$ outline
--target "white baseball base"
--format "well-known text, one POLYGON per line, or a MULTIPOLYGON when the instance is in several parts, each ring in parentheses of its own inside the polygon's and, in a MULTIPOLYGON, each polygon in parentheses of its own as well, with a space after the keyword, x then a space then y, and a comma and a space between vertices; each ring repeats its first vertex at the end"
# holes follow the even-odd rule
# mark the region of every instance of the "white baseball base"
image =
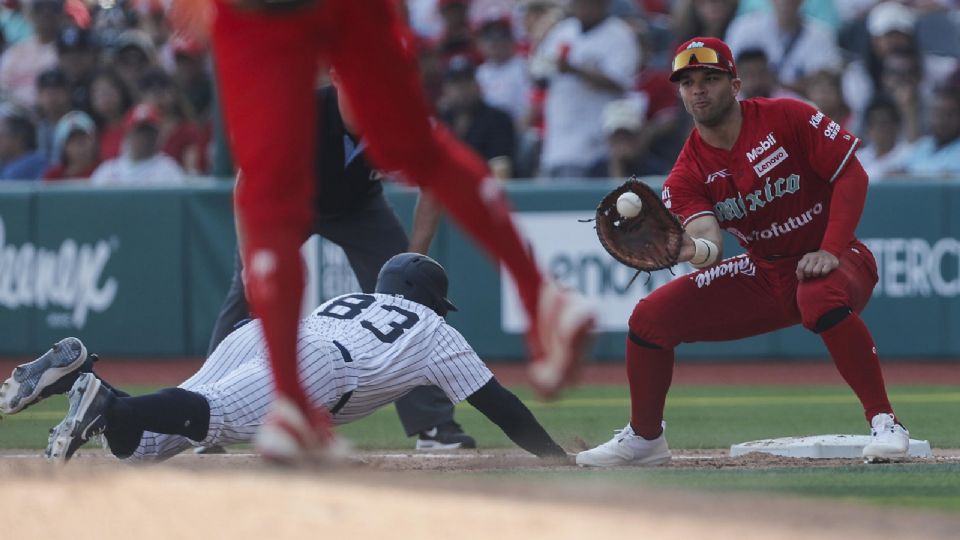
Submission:
MULTIPOLYGON (((833 434, 802 437, 788 437, 753 441, 732 445, 730 449, 730 457, 736 457, 755 452, 787 457, 822 459, 858 459, 862 457, 862 450, 871 440, 870 435, 854 435, 833 434)), ((925 440, 910 439, 909 456, 917 458, 928 458, 933 456, 929 442, 925 440)))

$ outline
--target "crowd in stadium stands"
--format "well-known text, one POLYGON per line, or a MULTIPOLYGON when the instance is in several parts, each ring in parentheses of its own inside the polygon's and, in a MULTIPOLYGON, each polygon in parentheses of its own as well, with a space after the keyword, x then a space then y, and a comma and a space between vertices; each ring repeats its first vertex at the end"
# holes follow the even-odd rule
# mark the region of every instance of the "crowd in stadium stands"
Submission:
MULTIPOLYGON (((427 94, 439 118, 488 161, 499 178, 584 178, 666 174, 692 126, 668 77, 674 46, 695 35, 725 38, 734 53, 743 83, 741 97, 788 97, 806 100, 865 140, 858 153, 873 182, 891 174, 960 179, 960 0, 514 0, 397 0, 416 35, 415 45, 427 94)), ((213 173, 213 89, 209 55, 204 45, 175 34, 165 19, 161 0, 1 0, 0 23, 0 180, 47 180, 90 178, 94 184, 178 183, 191 176, 213 173)))

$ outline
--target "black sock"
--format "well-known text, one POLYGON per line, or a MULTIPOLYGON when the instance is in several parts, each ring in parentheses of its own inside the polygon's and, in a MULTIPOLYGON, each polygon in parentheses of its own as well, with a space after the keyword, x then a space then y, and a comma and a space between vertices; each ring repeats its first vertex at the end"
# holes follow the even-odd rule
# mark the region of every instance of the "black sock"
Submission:
POLYGON ((130 397, 130 394, 116 388, 111 385, 104 379, 98 375, 91 369, 90 372, 94 374, 100 380, 101 384, 114 393, 115 396, 124 398, 126 397, 130 397))
POLYGON ((137 447, 144 431, 148 431, 156 433, 181 435, 199 442, 206 437, 209 426, 210 411, 208 402, 202 395, 179 388, 168 388, 149 395, 130 397, 118 397, 107 412, 108 426, 106 434, 111 451, 118 457, 129 457, 137 447))

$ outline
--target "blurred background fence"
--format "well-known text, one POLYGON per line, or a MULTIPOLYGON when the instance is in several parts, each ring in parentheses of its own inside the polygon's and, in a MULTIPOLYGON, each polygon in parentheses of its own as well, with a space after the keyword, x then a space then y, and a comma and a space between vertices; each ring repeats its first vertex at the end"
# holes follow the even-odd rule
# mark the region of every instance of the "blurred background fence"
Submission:
MULTIPOLYGON (((105 354, 137 357, 202 356, 231 275, 235 247, 229 182, 211 180, 174 188, 92 189, 88 186, 19 184, 0 187, 0 355, 22 355, 42 350, 64 335, 77 335, 105 354)), ((901 180, 872 185, 858 234, 877 256, 880 280, 864 316, 884 358, 960 358, 960 184, 901 180)), ((505 185, 515 207, 515 215, 538 260, 564 284, 579 289, 599 307, 601 332, 595 344, 595 356, 606 361, 622 358, 627 319, 634 304, 653 289, 690 270, 685 266, 640 277, 628 286, 634 272, 611 259, 597 242, 592 224, 578 221, 592 217, 596 203, 616 182, 597 180, 513 183, 505 185)), ((451 278, 450 297, 462 308, 449 319, 486 359, 522 360, 522 314, 510 280, 452 224, 443 222, 431 253, 447 267, 451 278)), ((677 350, 682 357, 738 360, 765 357, 825 357, 821 342, 806 330, 797 327, 750 339, 727 343, 691 344, 677 350)), ((311 271, 305 310, 330 297, 357 289, 344 256, 336 246, 314 239, 304 250, 311 271)), ((416 192, 389 185, 388 196, 403 221, 409 223, 416 192)), ((727 236, 727 256, 739 251, 734 238, 727 236)), ((746 305, 729 305, 730 313, 750 307, 746 305)))

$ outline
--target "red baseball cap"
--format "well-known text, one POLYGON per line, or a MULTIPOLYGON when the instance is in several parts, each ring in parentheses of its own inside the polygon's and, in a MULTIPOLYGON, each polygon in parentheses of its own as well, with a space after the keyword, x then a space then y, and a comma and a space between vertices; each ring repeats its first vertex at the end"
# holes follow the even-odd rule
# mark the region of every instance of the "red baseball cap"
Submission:
POLYGON ((128 132, 137 126, 144 124, 148 124, 158 128, 162 120, 161 112, 154 106, 148 103, 140 103, 131 109, 127 116, 125 123, 125 127, 128 132))
POLYGON ((695 37, 683 43, 676 49, 672 66, 671 81, 676 82, 681 74, 687 70, 703 68, 717 70, 729 73, 735 78, 738 76, 732 53, 727 45, 720 39, 709 37, 695 37))

